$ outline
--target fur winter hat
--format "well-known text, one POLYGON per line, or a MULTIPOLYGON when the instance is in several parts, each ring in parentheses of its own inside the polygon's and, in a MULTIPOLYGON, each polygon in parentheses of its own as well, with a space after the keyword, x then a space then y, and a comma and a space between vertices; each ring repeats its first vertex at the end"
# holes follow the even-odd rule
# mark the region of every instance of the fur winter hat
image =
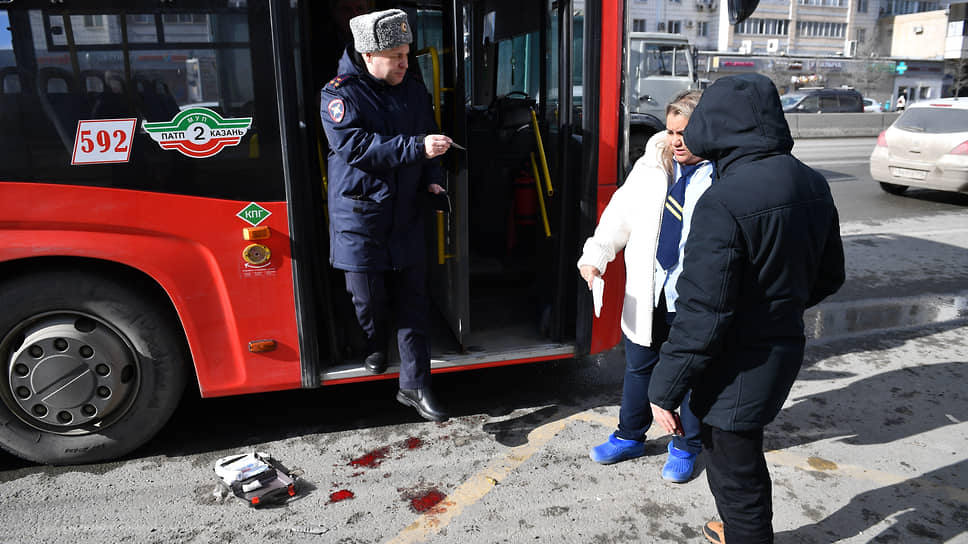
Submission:
POLYGON ((355 50, 360 53, 371 53, 395 48, 405 44, 412 44, 412 33, 408 21, 406 13, 398 9, 390 9, 361 15, 350 19, 349 23, 353 36, 355 50))

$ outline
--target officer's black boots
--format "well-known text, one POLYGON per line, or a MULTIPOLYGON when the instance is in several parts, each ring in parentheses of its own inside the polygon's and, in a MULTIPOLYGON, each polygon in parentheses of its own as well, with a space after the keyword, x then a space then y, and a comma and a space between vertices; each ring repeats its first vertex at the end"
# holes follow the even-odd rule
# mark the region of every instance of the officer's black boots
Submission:
POLYGON ((415 389, 400 389, 396 397, 399 402, 405 405, 413 407, 423 418, 432 421, 445 421, 448 417, 434 396, 430 387, 415 389))
POLYGON ((364 366, 367 371, 373 374, 380 374, 386 371, 388 366, 388 361, 386 351, 377 351, 368 355, 365 359, 364 366))

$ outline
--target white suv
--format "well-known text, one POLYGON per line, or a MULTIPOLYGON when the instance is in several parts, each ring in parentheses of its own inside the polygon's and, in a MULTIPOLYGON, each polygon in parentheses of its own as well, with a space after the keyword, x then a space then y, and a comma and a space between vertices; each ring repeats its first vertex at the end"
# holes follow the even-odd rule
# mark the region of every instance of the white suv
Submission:
POLYGON ((964 193, 968 192, 968 98, 947 98, 934 100, 923 100, 910 104, 900 117, 886 130, 879 135, 877 145, 870 156, 870 172, 873 179, 879 182, 883 190, 893 194, 901 194, 909 187, 916 187, 964 193))

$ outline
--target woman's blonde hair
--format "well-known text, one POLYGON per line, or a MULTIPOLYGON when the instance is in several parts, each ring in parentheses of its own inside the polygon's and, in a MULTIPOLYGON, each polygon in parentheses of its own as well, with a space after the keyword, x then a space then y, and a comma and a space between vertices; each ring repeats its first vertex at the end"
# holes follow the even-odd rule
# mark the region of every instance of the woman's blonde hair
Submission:
MULTIPOLYGON (((688 119, 692 114, 699 101, 702 94, 702 90, 685 90, 676 95, 671 102, 667 105, 665 110, 666 116, 675 115, 688 119)), ((661 156, 661 163, 666 172, 670 174, 674 172, 673 155, 672 149, 664 142, 660 142, 661 156)))

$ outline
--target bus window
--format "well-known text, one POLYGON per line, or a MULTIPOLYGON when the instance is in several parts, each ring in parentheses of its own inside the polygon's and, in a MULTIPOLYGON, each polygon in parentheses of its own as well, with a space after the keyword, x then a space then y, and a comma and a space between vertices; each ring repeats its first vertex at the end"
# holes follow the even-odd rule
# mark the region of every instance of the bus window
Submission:
POLYGON ((142 13, 138 14, 130 14, 126 15, 127 31, 128 43, 157 43, 159 40, 154 15, 149 13, 142 13))
MULTIPOLYGON (((414 41, 411 49, 413 53, 426 50, 431 47, 435 48, 439 58, 443 58, 444 50, 443 34, 441 30, 442 16, 441 11, 427 10, 417 10, 413 27, 415 32, 414 41)), ((418 70, 428 90, 432 92, 433 86, 432 76, 433 69, 431 56, 428 54, 417 56, 418 70)), ((441 87, 445 87, 442 66, 439 66, 438 83, 441 87)))
POLYGON ((541 48, 539 44, 539 36, 537 32, 515 37, 498 43, 497 68, 497 83, 496 96, 505 96, 511 93, 523 93, 528 96, 537 97, 540 83, 539 73, 541 48))
MULTIPOLYGON (((5 131, 23 140, 26 145, 0 148, 0 174, 10 179, 118 187, 209 197, 284 200, 276 104, 272 78, 255 79, 254 72, 272 73, 268 30, 253 13, 262 14, 260 6, 246 6, 246 2, 224 0, 213 8, 178 11, 136 9, 126 12, 92 2, 85 14, 50 13, 42 2, 23 2, 18 10, 11 9, 9 39, 17 53, 6 58, 5 87, 13 88, 18 78, 21 91, 3 101, 5 131), (143 123, 168 123, 190 108, 205 108, 225 120, 248 119, 248 126, 238 144, 224 146, 216 152, 200 151, 185 152, 163 147, 145 131, 143 123), (101 119, 137 119, 126 163, 72 165, 76 144, 78 122, 101 119)), ((189 143, 202 147, 213 138, 196 132, 189 143)))

